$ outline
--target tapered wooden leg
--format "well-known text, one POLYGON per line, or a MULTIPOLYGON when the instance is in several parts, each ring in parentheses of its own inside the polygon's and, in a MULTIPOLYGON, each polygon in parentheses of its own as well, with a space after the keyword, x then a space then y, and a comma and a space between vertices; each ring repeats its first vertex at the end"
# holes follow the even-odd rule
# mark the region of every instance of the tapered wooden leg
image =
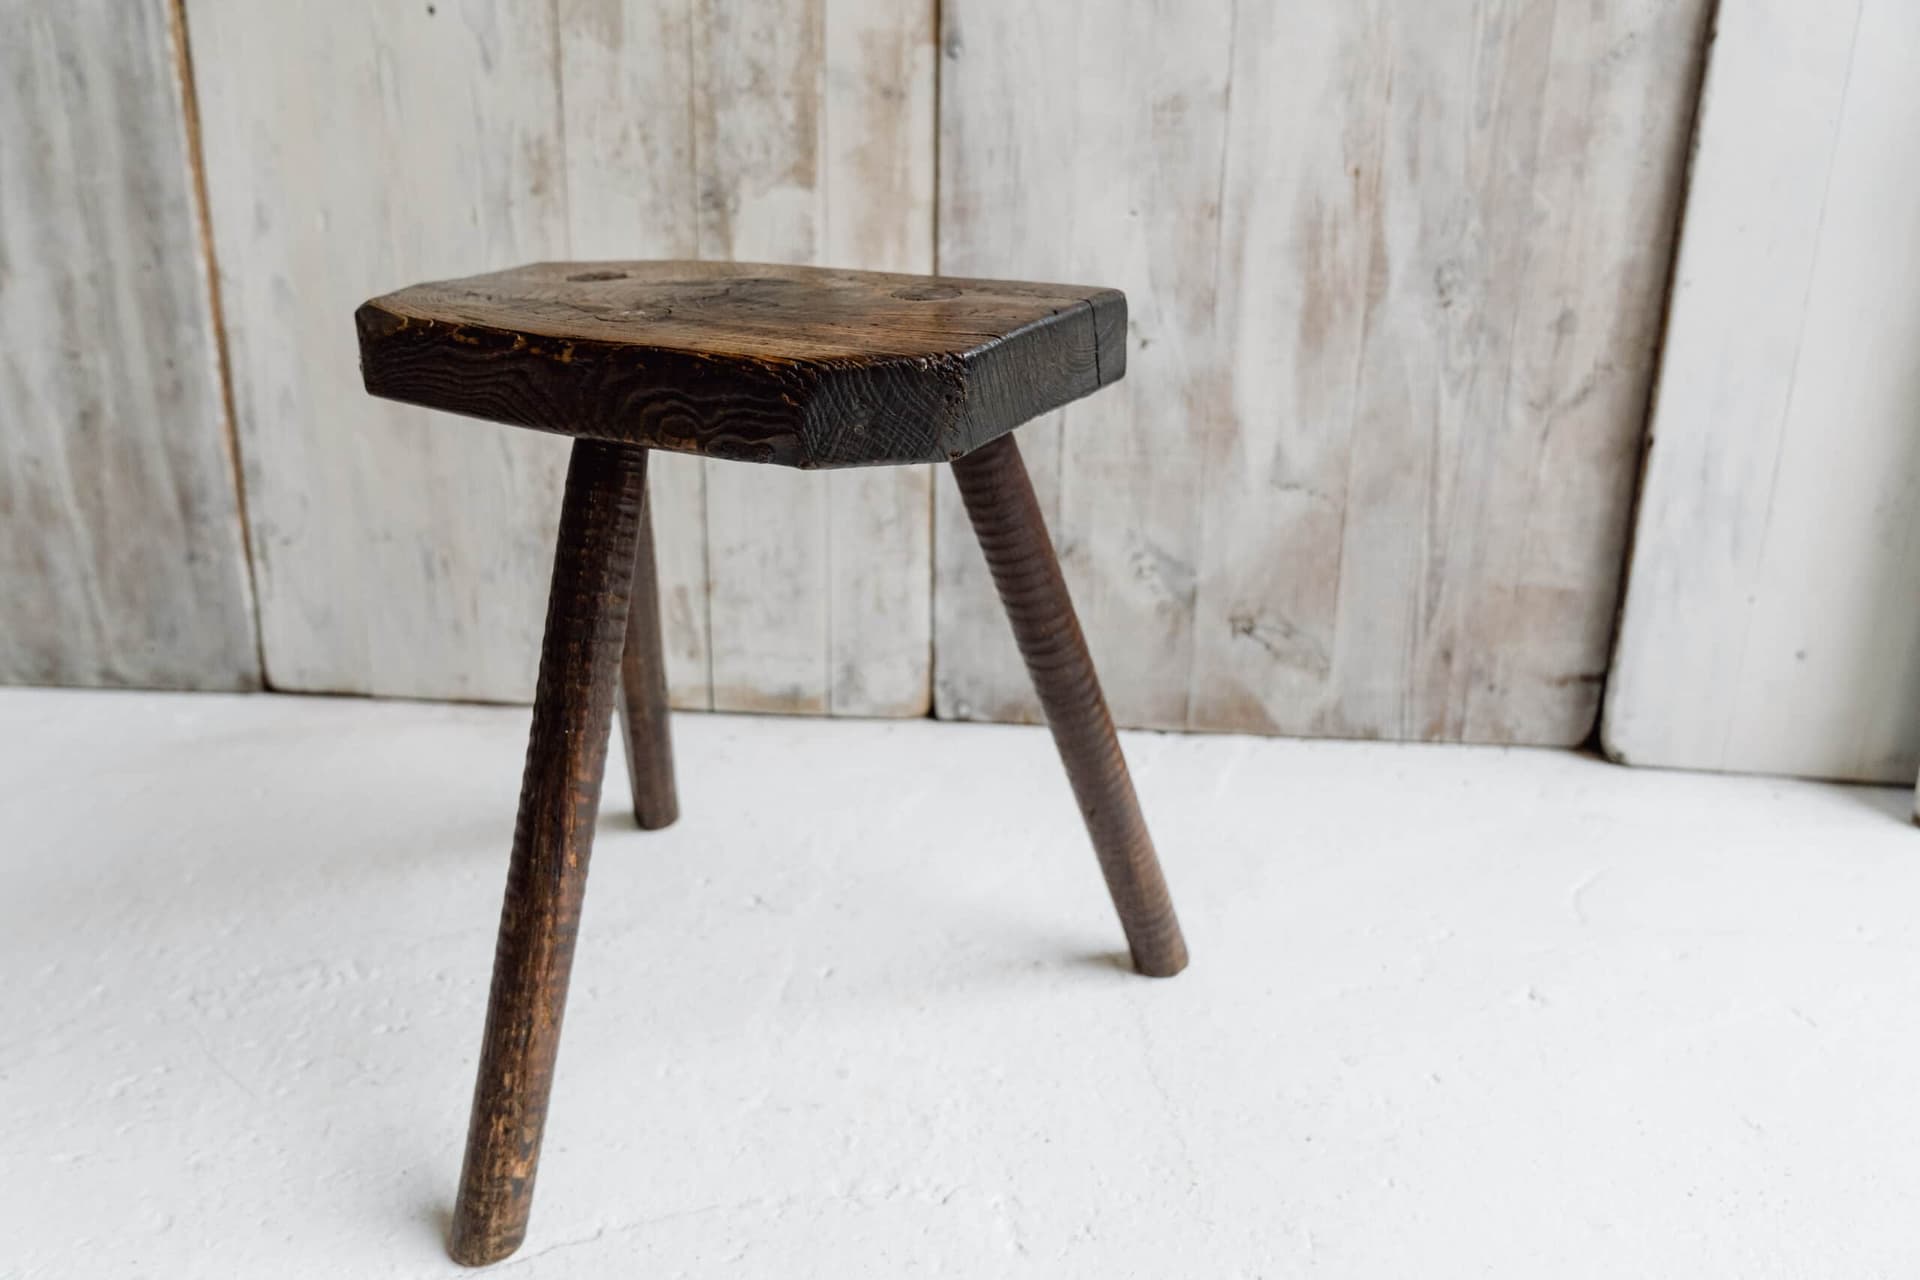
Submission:
POLYGON ((661 632, 650 501, 642 505, 620 680, 622 694, 619 709, 636 822, 649 831, 670 826, 678 816, 670 727, 670 715, 661 632))
POLYGON ((449 1247, 457 1262, 479 1266, 505 1257, 521 1244, 527 1225, 586 879, 626 626, 645 476, 644 450, 581 440, 573 448, 557 545, 535 704, 465 1158, 449 1247))
POLYGON ((1143 818, 1097 677, 1017 445, 1009 434, 953 462, 953 469, 975 532, 987 560, 1088 829, 1138 971, 1149 976, 1171 976, 1186 967, 1188 955, 1158 860, 1143 818))

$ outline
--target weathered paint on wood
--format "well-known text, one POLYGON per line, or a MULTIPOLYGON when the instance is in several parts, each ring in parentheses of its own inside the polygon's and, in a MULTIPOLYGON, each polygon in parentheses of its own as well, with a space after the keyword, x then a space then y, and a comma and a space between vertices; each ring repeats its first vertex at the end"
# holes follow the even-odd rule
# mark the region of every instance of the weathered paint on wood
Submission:
POLYGON ((371 402, 361 390, 351 312, 362 300, 399 279, 447 276, 565 253, 565 191, 552 8, 500 0, 437 0, 434 4, 355 0, 323 5, 260 5, 248 0, 190 0, 187 6, 259 592, 267 677, 276 687, 427 697, 520 699, 532 694, 548 573, 567 442, 505 427, 478 427, 409 407, 371 402))
MULTIPOLYGON (((695 224, 699 186, 690 125, 692 0, 558 0, 563 111, 570 251, 582 257, 693 257, 700 251, 695 224)), ((648 483, 669 687, 674 706, 695 709, 711 708, 705 483, 698 458, 663 455, 650 459, 648 483)))
MULTIPOLYGON (((705 0, 564 0, 560 7, 574 256, 728 258, 908 271, 928 271, 932 257, 933 5, 872 0, 766 0, 746 5, 705 0)), ((916 469, 801 477, 660 456, 652 480, 669 667, 676 704, 736 709, 912 715, 927 709, 930 673, 930 475, 916 469)))
MULTIPOLYGON (((207 146, 261 584, 269 676, 279 687, 515 700, 530 696, 565 444, 502 428, 480 428, 364 399, 342 315, 395 280, 446 278, 542 259, 594 256, 739 257, 924 271, 932 253, 932 5, 866 0, 776 0, 750 5, 648 0, 564 0, 555 7, 485 0, 279 8, 222 0, 189 0, 208 123, 207 146)), ((925 710, 930 666, 929 475, 911 469, 840 478, 708 473, 697 459, 657 457, 652 496, 671 691, 676 705, 914 715, 925 710)))
MULTIPOLYGON (((941 270, 1099 279, 1127 290, 1134 311, 1128 380, 1021 436, 1119 721, 1135 725, 1394 738, 1570 744, 1591 732, 1606 660, 1706 14, 1705 0, 1524 7, 1478 0, 1287 6, 1157 0, 1018 6, 951 0, 943 7, 940 211, 941 270)), ((939 494, 935 697, 943 716, 1030 719, 1036 711, 950 488, 939 494)))
POLYGON ((165 0, 76 0, 0 7, 0 428, 0 682, 228 689, 256 687, 259 667, 235 478, 224 411, 210 292, 197 209, 177 45, 165 0))
POLYGON ((1920 10, 1904 0, 1854 0, 1828 5, 1752 0, 1723 7, 1706 93, 1616 666, 1610 683, 1604 738, 1611 756, 1631 763, 1906 783, 1920 764, 1920 391, 1920 169, 1909 161, 1920 152, 1920 10))
MULTIPOLYGON (((827 193, 820 259, 825 264, 922 273, 935 269, 936 46, 938 0, 826 0, 822 181, 827 193)), ((836 714, 922 716, 932 707, 933 469, 915 468, 848 472, 826 475, 829 607, 828 710, 836 714)))

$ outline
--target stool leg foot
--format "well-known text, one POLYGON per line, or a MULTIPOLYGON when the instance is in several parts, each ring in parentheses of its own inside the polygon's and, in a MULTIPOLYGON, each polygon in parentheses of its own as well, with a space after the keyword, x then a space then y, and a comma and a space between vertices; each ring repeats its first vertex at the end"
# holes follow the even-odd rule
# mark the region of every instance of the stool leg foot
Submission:
POLYGON ((642 508, 633 573, 632 595, 621 665, 619 712, 636 822, 642 829, 655 830, 670 826, 679 817, 673 764, 668 695, 662 642, 650 501, 642 508))
POLYGON ((1008 434, 951 464, 974 530, 984 553, 1088 829, 1138 971, 1149 976, 1172 976, 1187 966, 1188 954, 1159 863, 1050 539, 1014 438, 1008 434))
POLYGON ((645 475, 644 450, 582 440, 573 447, 558 538, 533 718, 465 1157, 448 1250, 457 1262, 476 1266, 500 1260, 518 1248, 526 1231, 586 879, 626 625, 645 475))

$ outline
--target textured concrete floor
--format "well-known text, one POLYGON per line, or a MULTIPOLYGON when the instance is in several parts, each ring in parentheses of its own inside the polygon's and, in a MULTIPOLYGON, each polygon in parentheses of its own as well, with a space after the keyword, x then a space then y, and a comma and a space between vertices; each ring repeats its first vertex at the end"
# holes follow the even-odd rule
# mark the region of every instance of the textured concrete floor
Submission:
MULTIPOLYGON (((664 834, 631 829, 618 765, 608 787, 534 1224, 514 1277, 1910 1276, 1920 1272, 1920 839, 1899 791, 1630 771, 1560 753, 1137 735, 1127 741, 1195 952, 1194 968, 1170 983, 1132 977, 1045 734, 1031 729, 684 716, 677 722, 684 819, 664 834)), ((461 1274, 443 1255, 527 722, 525 710, 286 698, 9 692, 0 694, 0 1265, 2 1276, 390 1277, 461 1274)))

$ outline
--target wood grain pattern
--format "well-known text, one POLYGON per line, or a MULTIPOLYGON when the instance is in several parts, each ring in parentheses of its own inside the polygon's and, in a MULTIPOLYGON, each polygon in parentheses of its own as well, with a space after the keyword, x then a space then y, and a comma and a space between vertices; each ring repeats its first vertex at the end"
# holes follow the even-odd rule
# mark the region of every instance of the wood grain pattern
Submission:
POLYGON ((199 90, 213 227, 227 322, 268 678, 278 688, 423 697, 530 698, 542 611, 541 595, 565 464, 563 442, 508 428, 485 428, 366 398, 357 378, 354 336, 345 319, 364 298, 396 280, 444 276, 566 252, 565 202, 552 8, 503 0, 438 0, 433 4, 356 0, 320 5, 259 5, 247 0, 189 0, 187 14, 199 90))
MULTIPOLYGON (((1572 744, 1590 733, 1606 660, 1706 8, 1704 0, 1520 6, 1488 0, 1294 6, 1140 0, 1025 6, 954 0, 943 6, 941 269, 1103 279, 1132 298, 1130 376, 1118 391, 1068 408, 1021 441, 1122 724, 1391 738, 1572 744)), ((1036 711, 1015 651, 997 632, 988 581, 966 552, 960 507, 944 487, 938 499, 936 701, 943 716, 1030 719, 1036 711)))
POLYGON ((981 549, 1000 596, 1093 843, 1137 970, 1146 976, 1170 977, 1187 967, 1188 954, 1152 840, 1146 826, 1101 688, 1015 438, 1007 435, 955 462, 953 473, 981 549))
MULTIPOLYGON (((918 272, 932 270, 933 5, 930 0, 563 0, 560 4, 573 253, 581 257, 743 258, 918 272)), ((810 476, 715 465, 663 454, 654 469, 666 639, 674 699, 682 706, 894 715, 924 714, 930 679, 930 474, 902 469, 810 476)))
POLYGON ((1605 730, 1608 753, 1627 763, 1779 773, 1904 784, 1920 765, 1920 443, 1920 171, 1906 161, 1920 146, 1920 92, 1911 71, 1920 54, 1920 10, 1899 0, 1851 0, 1830 6, 1756 0, 1724 7, 1703 103, 1700 136, 1605 730))
POLYGON ((1112 290, 750 264, 627 262, 545 263, 468 279, 413 286, 369 301, 358 312, 362 370, 369 393, 489 420, 729 460, 815 468, 939 462, 959 457, 1026 421, 1123 376, 1124 349, 1099 342, 1125 330, 1126 299, 1112 290))
POLYGON ((206 263, 202 254, 176 45, 165 0, 78 0, 74 3, 0 5, 0 320, 0 682, 220 689, 256 688, 260 673, 233 463, 228 446, 206 263))
POLYGON ((588 871, 623 647, 645 487, 646 452, 589 440, 575 444, 562 508, 531 732, 450 1250, 459 1262, 481 1266, 513 1253, 526 1234, 588 871))
POLYGON ((639 517, 626 636, 621 662, 619 710, 635 820, 642 829, 655 830, 671 825, 678 817, 668 692, 661 632, 655 542, 651 527, 652 504, 649 479, 647 498, 639 517))

